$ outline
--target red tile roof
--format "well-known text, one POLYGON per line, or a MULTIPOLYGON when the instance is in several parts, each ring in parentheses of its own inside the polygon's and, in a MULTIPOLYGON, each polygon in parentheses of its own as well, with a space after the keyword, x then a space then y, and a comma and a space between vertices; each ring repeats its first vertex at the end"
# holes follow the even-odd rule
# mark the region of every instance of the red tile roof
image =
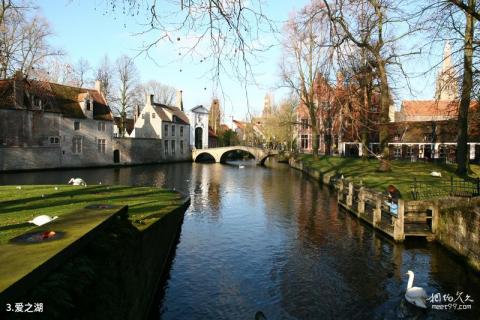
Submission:
POLYGON ((236 120, 233 120, 233 122, 237 127, 241 129, 245 129, 246 125, 246 123, 236 120))
MULTIPOLYGON (((437 116, 452 117, 456 117, 458 112, 459 100, 406 100, 402 102, 401 112, 406 116, 437 116)), ((472 100, 470 106, 471 109, 478 106, 478 101, 472 100)))
POLYGON ((208 129, 208 136, 211 137, 217 137, 217 136, 214 132, 212 127, 209 126, 208 129))
POLYGON ((162 104, 158 103, 153 103, 153 106, 159 115, 162 120, 163 121, 172 122, 169 118, 163 109, 167 109, 170 112, 175 116, 177 120, 173 122, 179 123, 187 125, 189 124, 189 120, 185 113, 179 109, 179 108, 162 104))
MULTIPOLYGON (((60 113, 65 117, 80 118, 86 118, 81 108, 79 99, 85 97, 88 92, 93 101, 93 118, 99 120, 113 121, 113 118, 110 109, 101 93, 95 90, 64 85, 42 81, 23 79, 22 83, 24 91, 24 95, 22 103, 23 107, 27 109, 32 109, 31 101, 29 98, 30 95, 34 95, 42 99, 44 104, 43 109, 46 111, 60 113)), ((14 79, 0 80, 0 108, 11 109, 15 109, 13 94, 14 79)))

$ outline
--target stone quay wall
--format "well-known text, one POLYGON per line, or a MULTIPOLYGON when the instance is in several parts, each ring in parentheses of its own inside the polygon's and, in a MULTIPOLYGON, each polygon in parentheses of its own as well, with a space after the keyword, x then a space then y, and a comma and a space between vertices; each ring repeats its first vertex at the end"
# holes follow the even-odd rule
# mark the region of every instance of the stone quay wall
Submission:
MULTIPOLYGON (((407 226, 409 221, 414 223, 431 219, 430 229, 435 240, 451 251, 463 258, 475 270, 480 271, 480 197, 470 198, 459 198, 450 197, 446 198, 417 201, 407 201, 401 206, 405 215, 402 217, 399 215, 393 219, 394 230, 399 219, 404 219, 402 229, 407 226)), ((346 204, 347 209, 355 208, 351 194, 354 193, 355 187, 352 183, 339 189, 337 184, 333 178, 337 173, 331 172, 327 175, 323 175, 318 171, 307 166, 301 161, 291 158, 289 161, 290 166, 304 172, 316 180, 337 189, 339 194, 339 199, 346 204)), ((359 218, 363 218, 361 214, 362 210, 354 210, 359 218)), ((362 190, 362 196, 358 198, 364 198, 369 193, 362 190)), ((379 208, 381 201, 377 201, 377 212, 379 208)), ((394 231, 391 235, 395 240, 394 231)), ((401 235, 398 240, 402 239, 401 235)), ((402 234, 406 231, 402 230, 402 234)))
POLYGON ((436 232, 436 240, 443 245, 466 259, 469 265, 480 271, 480 197, 470 199, 458 199, 451 198, 438 200, 439 214, 436 232))

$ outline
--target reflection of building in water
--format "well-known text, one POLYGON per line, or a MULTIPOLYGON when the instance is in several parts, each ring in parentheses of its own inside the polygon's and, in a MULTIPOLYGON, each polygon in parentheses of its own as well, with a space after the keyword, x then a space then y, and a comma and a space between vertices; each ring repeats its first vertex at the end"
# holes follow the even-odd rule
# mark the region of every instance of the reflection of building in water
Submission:
POLYGON ((222 177, 222 165, 216 164, 206 165, 193 163, 194 168, 192 175, 192 183, 194 194, 191 205, 194 212, 210 213, 213 218, 218 219, 220 211, 221 201, 221 185, 220 181, 222 177))

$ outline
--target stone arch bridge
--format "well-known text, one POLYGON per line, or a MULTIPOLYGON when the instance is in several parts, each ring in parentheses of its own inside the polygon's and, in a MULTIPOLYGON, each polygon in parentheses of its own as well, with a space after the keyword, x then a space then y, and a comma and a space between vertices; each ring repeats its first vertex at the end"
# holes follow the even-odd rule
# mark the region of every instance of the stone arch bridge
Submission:
POLYGON ((221 163, 225 162, 227 154, 234 151, 239 150, 247 152, 253 156, 258 163, 258 164, 263 165, 266 159, 271 156, 279 154, 277 150, 264 149, 255 147, 239 146, 231 146, 227 147, 223 147, 200 149, 192 149, 192 160, 195 162, 200 155, 208 155, 212 157, 217 163, 221 163))

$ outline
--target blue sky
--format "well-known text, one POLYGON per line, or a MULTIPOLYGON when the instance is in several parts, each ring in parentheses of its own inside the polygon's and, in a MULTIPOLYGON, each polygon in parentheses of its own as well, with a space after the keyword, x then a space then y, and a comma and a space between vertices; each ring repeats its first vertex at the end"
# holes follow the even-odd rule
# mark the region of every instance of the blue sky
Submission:
MULTIPOLYGON (((261 56, 261 60, 255 66, 257 85, 248 85, 248 108, 244 85, 224 75, 222 79, 223 91, 216 89, 206 74, 207 66, 187 57, 182 60, 178 54, 182 53, 181 44, 165 41, 149 52, 152 59, 142 56, 137 57, 135 62, 140 72, 141 80, 146 81, 153 79, 180 89, 184 91, 184 106, 188 110, 199 104, 209 106, 213 95, 220 98, 225 115, 224 119, 227 123, 232 116, 236 119, 244 119, 247 113, 258 114, 262 111, 264 95, 268 92, 274 93, 275 101, 279 101, 286 94, 286 90, 275 90, 280 84, 279 62, 281 49, 279 45, 275 46, 261 56)), ((126 17, 120 14, 104 13, 105 5, 103 0, 46 0, 38 2, 41 12, 49 21, 55 35, 50 42, 55 46, 63 48, 72 63, 81 57, 85 58, 95 67, 106 53, 112 61, 122 54, 133 56, 137 54, 140 46, 154 35, 146 36, 132 35, 143 29, 138 24, 139 18, 126 17)), ((424 98, 431 98, 433 94, 433 78, 432 74, 412 79, 413 86, 416 90, 412 96, 404 87, 404 81, 399 80, 395 92, 399 99, 424 98)), ((267 1, 264 9, 267 15, 275 21, 285 21, 292 10, 301 8, 307 1, 267 1)), ((406 65, 407 71, 414 72, 419 63, 418 59, 406 65)), ((278 27, 281 31, 281 22, 278 27)))

